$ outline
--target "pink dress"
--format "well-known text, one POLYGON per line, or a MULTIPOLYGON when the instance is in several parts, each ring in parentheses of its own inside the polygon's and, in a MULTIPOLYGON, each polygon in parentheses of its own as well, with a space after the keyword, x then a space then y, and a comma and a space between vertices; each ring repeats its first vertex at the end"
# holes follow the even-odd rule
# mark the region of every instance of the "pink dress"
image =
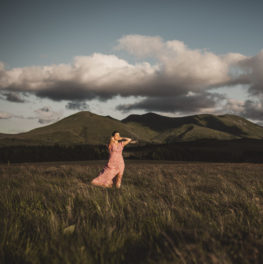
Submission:
POLYGON ((119 144, 112 144, 109 153, 109 159, 107 163, 101 171, 100 171, 98 176, 91 181, 91 184, 106 187, 112 187, 113 182, 112 180, 119 172, 121 178, 123 174, 125 166, 124 160, 122 155, 123 147, 124 149, 123 142, 123 141, 119 142, 117 143, 119 144))

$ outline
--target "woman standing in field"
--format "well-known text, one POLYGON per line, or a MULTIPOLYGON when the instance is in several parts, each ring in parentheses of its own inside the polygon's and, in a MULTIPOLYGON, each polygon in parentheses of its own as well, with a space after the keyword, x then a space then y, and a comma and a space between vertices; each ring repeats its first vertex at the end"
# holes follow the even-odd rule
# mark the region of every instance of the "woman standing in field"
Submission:
POLYGON ((125 166, 124 160, 122 154, 122 153, 124 146, 130 143, 137 143, 136 141, 132 141, 132 139, 123 137, 119 137, 121 136, 117 130, 113 131, 112 136, 110 142, 108 146, 109 152, 109 159, 107 163, 101 171, 100 171, 98 176, 91 181, 91 184, 99 186, 111 188, 113 185, 113 178, 117 175, 116 188, 120 188, 125 166), (125 141, 118 142, 120 141, 118 140, 122 140, 125 139, 125 141))

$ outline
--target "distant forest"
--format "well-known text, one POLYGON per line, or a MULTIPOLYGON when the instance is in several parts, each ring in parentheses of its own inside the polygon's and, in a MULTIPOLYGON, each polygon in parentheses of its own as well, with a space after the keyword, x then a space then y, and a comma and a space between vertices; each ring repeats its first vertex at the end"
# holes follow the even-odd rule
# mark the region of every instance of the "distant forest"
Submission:
MULTIPOLYGON (((248 162, 263 163, 263 140, 243 139, 237 140, 217 140, 202 140, 191 142, 179 142, 168 144, 147 144, 143 146, 130 145, 126 145, 123 151, 124 159, 151 160, 164 160, 187 161, 225 162, 248 162)), ((106 160, 110 156, 106 145, 77 145, 65 146, 61 145, 43 146, 18 146, 0 147, 0 162, 3 163, 40 162, 57 161, 73 161, 96 160, 106 160)))

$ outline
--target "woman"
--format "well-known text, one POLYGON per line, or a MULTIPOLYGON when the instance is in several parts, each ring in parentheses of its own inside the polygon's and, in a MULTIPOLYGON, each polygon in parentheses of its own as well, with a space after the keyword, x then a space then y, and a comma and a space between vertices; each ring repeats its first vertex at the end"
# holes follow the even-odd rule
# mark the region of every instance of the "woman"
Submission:
POLYGON ((98 176, 91 181, 91 184, 104 187, 111 188, 113 185, 113 179, 116 175, 117 173, 116 188, 120 188, 125 166, 124 161, 122 154, 122 153, 124 146, 130 143, 137 143, 136 141, 132 141, 132 139, 128 138, 120 137, 120 136, 119 132, 115 130, 114 132, 113 130, 112 136, 110 142, 108 146, 109 152, 109 159, 107 163, 101 171, 100 171, 98 176), (124 139, 127 141, 122 141, 120 142, 118 141, 124 139))

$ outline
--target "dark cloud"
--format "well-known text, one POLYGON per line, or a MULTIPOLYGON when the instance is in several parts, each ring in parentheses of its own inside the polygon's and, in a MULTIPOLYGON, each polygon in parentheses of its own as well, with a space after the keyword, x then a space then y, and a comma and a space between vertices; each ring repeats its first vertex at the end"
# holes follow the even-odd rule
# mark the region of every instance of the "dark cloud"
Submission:
POLYGON ((243 71, 247 73, 247 78, 250 82, 250 86, 248 90, 249 93, 254 96, 263 95, 263 49, 255 56, 250 57, 245 60, 240 62, 239 64, 243 71))
POLYGON ((89 107, 86 102, 82 101, 71 101, 73 102, 68 102, 66 106, 67 109, 74 110, 85 110, 89 109, 89 107))
POLYGON ((50 107, 45 106, 41 108, 40 107, 39 111, 44 112, 50 112, 51 111, 50 107))
POLYGON ((55 101, 68 100, 81 100, 85 99, 90 100, 95 99, 99 95, 90 90, 90 88, 85 85, 81 84, 76 81, 72 81, 70 80, 68 81, 58 81, 54 83, 51 84, 43 89, 36 91, 36 95, 39 97, 43 98, 47 98, 51 99, 55 101))
POLYGON ((198 111, 204 108, 212 108, 216 106, 221 100, 225 99, 225 96, 221 94, 211 93, 205 92, 201 94, 185 95, 181 95, 173 97, 153 97, 147 98, 139 102, 132 104, 122 104, 117 106, 116 109, 121 111, 126 112, 137 109, 148 111, 171 112, 171 113, 178 112, 182 112, 186 113, 198 111))
POLYGON ((246 100, 244 104, 244 109, 241 113, 244 117, 256 120, 262 120, 263 118, 263 105, 259 103, 257 103, 251 100, 246 100))
POLYGON ((227 101, 220 112, 230 113, 244 117, 244 118, 254 120, 252 121, 256 123, 263 124, 263 117, 263 95, 260 95, 259 97, 253 100, 246 100, 244 101, 231 99, 227 99, 227 101))
POLYGON ((4 99, 11 102, 22 103, 26 102, 24 101, 26 100, 22 99, 20 94, 13 92, 9 92, 7 93, 3 93, 4 99))

